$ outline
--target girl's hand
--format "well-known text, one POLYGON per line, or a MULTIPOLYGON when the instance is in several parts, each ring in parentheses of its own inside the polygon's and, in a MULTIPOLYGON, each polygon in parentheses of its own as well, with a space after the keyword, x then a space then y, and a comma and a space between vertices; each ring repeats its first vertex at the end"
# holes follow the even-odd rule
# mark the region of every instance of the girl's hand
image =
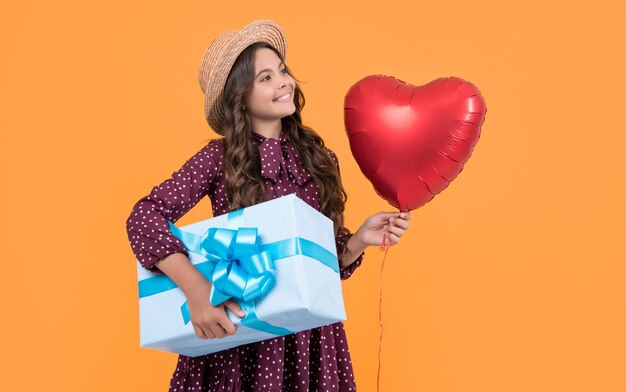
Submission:
POLYGON ((364 244, 371 246, 394 245, 400 241, 400 238, 411 225, 407 222, 410 218, 410 212, 402 212, 396 211, 394 212, 379 212, 369 217, 358 230, 360 237, 364 244), (383 244, 383 237, 386 232, 386 239, 383 244))
POLYGON ((193 326, 197 336, 203 339, 223 338, 236 332, 236 327, 230 320, 226 312, 225 307, 227 307, 235 314, 243 318, 245 315, 238 303, 232 299, 225 301, 217 306, 213 306, 210 301, 210 293, 212 285, 207 279, 197 281, 193 287, 184 292, 187 298, 189 308, 190 320, 193 326))

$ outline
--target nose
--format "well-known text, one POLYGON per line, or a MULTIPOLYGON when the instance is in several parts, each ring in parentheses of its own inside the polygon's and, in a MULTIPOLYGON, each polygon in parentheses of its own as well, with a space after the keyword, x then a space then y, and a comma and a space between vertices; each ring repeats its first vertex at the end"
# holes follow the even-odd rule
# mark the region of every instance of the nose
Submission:
POLYGON ((279 88, 283 88, 284 86, 288 85, 288 81, 290 76, 287 74, 283 74, 285 75, 281 75, 281 77, 279 80, 279 88))

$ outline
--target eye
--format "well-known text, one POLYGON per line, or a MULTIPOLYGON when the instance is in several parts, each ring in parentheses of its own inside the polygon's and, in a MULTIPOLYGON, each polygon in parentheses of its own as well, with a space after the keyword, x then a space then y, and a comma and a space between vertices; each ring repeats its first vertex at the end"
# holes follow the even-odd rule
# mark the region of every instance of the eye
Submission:
MULTIPOLYGON (((280 72, 287 73, 288 73, 286 68, 285 68, 280 72)), ((268 74, 267 76, 261 79, 261 81, 263 81, 270 76, 268 74)))

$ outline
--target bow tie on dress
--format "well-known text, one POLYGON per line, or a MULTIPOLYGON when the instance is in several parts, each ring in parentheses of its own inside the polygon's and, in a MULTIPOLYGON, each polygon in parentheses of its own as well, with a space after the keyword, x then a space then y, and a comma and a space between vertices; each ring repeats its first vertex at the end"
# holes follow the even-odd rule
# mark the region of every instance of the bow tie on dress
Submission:
POLYGON ((279 139, 268 138, 256 136, 256 140, 260 141, 259 152, 261 160, 262 171, 261 175, 266 178, 270 179, 275 183, 280 173, 281 167, 292 175, 300 186, 304 184, 312 178, 310 174, 303 168, 296 156, 296 150, 288 141, 287 133, 282 132, 279 139))

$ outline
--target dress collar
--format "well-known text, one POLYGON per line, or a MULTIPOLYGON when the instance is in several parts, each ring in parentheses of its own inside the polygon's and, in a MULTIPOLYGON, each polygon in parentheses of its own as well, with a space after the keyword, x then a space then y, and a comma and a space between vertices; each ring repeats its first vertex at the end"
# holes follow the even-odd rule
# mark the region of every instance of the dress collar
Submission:
POLYGON ((289 172, 294 178, 297 184, 301 186, 313 178, 304 168, 298 158, 296 150, 290 142, 287 132, 282 129, 278 139, 266 137, 256 132, 252 131, 252 138, 257 142, 259 150, 259 155, 261 160, 262 176, 275 182, 280 174, 281 168, 289 172))
MULTIPOLYGON (((281 145, 284 144, 289 141, 288 133, 283 130, 281 130, 280 134, 278 139, 273 139, 280 141, 281 145)), ((261 134, 254 131, 252 131, 252 136, 253 138, 261 143, 265 141, 267 139, 272 139, 274 138, 269 138, 261 134)))

